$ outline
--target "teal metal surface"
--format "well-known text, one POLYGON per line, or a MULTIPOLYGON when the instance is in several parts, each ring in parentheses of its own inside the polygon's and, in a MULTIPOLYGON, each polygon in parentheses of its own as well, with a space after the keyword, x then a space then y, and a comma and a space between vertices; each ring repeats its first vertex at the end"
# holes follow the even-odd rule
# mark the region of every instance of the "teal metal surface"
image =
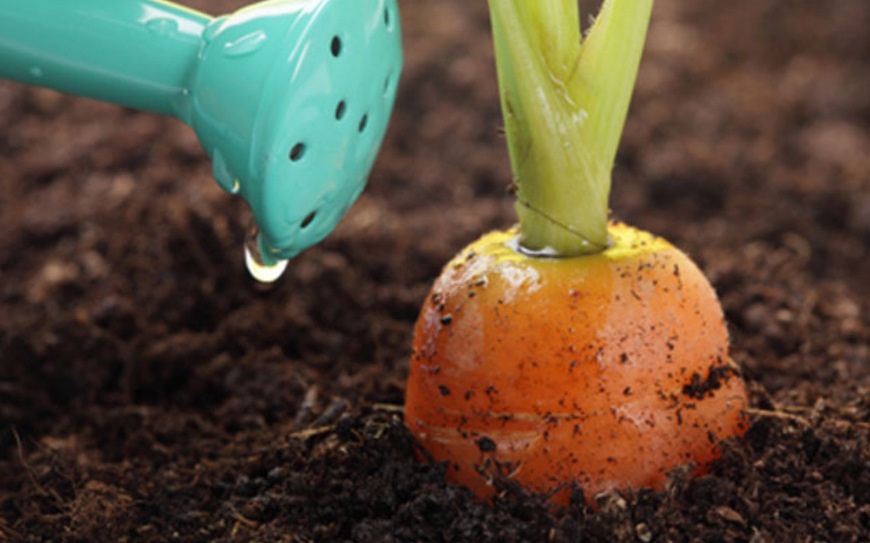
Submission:
POLYGON ((259 248, 265 265, 293 257, 330 233, 363 189, 383 138, 393 106, 402 60, 399 13, 396 0, 274 0, 251 5, 234 13, 214 18, 172 3, 155 0, 0 0, 0 77, 181 118, 194 129, 212 162, 215 180, 228 192, 241 195, 250 205, 259 229, 259 248))

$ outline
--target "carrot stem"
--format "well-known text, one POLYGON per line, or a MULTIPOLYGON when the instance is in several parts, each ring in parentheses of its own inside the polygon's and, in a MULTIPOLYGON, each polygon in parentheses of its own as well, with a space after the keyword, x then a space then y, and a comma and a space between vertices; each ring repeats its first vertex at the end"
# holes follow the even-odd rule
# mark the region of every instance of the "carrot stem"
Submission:
POLYGON ((517 197, 516 207, 521 227, 521 243, 525 248, 561 256, 573 256, 601 251, 608 246, 607 223, 611 173, 634 85, 654 0, 605 0, 585 39, 581 34, 577 0, 489 0, 501 102, 517 197))

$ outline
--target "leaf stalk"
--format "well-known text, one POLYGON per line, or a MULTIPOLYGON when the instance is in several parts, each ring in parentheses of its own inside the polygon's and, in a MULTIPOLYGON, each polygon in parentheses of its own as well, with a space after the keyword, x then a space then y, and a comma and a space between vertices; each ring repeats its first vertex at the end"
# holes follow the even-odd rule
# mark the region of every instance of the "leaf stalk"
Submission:
POLYGON ((605 0, 587 35, 581 35, 577 0, 489 0, 501 104, 517 197, 516 207, 521 227, 521 244, 529 250, 563 256, 573 256, 601 251, 608 246, 607 227, 612 170, 635 82, 654 0, 605 0))

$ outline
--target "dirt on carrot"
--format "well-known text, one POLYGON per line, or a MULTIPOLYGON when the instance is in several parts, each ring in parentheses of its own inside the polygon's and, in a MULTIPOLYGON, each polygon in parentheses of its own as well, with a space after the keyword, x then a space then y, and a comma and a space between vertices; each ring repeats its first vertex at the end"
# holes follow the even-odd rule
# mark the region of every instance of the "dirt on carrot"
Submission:
MULTIPOLYGON (((600 542, 675 541, 868 541, 870 532, 870 398, 868 257, 870 204, 867 163, 870 122, 870 3, 852 1, 656 0, 648 45, 615 174, 614 215, 669 239, 697 262, 720 295, 732 341, 731 354, 749 382, 750 424, 744 444, 728 444, 707 475, 693 480, 679 473, 664 489, 605 496, 596 511, 582 504, 554 512, 543 499, 509 487, 489 505, 445 481, 446 466, 421 464, 398 410, 403 400, 413 323, 441 266, 478 235, 514 220, 485 2, 401 2, 407 53, 396 117, 368 188, 334 236, 290 263, 285 279, 267 289, 248 280, 239 252, 247 223, 240 205, 217 187, 194 136, 180 123, 0 82, 0 540, 15 542, 309 541, 600 542)), ((700 370, 683 398, 705 394, 721 377, 700 370)), ((196 7, 215 12, 237 8, 240 1, 190 0, 196 7)))
POLYGON ((670 473, 687 466, 697 476, 720 454, 720 441, 741 436, 746 428, 747 393, 737 367, 730 358, 728 336, 717 297, 698 268, 687 257, 664 240, 620 223, 609 227, 612 246, 602 253, 570 258, 545 258, 525 255, 517 248, 518 230, 489 233, 467 247, 444 268, 420 314, 416 324, 405 410, 406 425, 430 455, 448 464, 448 478, 488 498, 504 484, 517 483, 538 492, 552 494, 555 502, 565 504, 580 491, 591 501, 602 492, 628 488, 663 487, 670 473))

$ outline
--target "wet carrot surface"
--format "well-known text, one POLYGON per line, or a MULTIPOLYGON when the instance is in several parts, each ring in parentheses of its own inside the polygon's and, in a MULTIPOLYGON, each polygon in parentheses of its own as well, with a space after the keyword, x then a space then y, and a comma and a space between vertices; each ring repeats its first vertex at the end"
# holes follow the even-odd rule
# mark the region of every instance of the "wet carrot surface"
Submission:
POLYGON ((719 441, 743 433, 746 424, 743 412, 748 400, 742 379, 728 352, 728 335, 716 294, 692 260, 664 240, 619 223, 609 227, 612 246, 600 254, 570 258, 529 257, 516 249, 516 231, 490 233, 471 245, 448 264, 434 286, 417 320, 406 402, 406 424, 436 461, 448 461, 448 477, 484 497, 493 493, 492 477, 509 477, 531 490, 554 493, 554 501, 567 503, 573 483, 583 488, 587 499, 606 489, 663 485, 670 470, 691 463, 700 474, 719 453, 719 441))

